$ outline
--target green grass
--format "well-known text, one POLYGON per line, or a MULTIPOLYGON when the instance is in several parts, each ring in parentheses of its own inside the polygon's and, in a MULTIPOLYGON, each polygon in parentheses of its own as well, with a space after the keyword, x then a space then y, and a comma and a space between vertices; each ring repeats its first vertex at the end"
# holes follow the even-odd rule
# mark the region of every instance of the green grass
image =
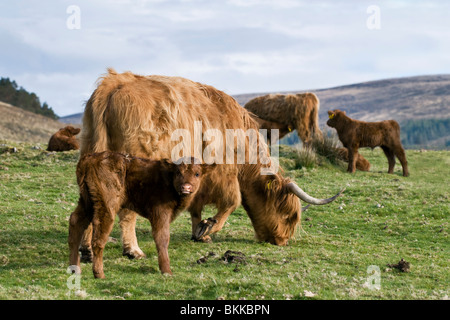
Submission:
MULTIPOLYGON (((321 299, 443 299, 449 296, 450 281, 448 228, 450 211, 449 202, 450 151, 407 151, 411 177, 401 177, 401 166, 397 163, 394 175, 387 174, 387 160, 379 148, 373 150, 367 149, 360 151, 372 164, 371 172, 357 172, 352 175, 345 172, 345 167, 332 165, 319 157, 316 165, 305 167, 290 158, 296 151, 284 146, 280 151, 282 164, 286 175, 294 179, 307 192, 317 197, 329 197, 343 187, 347 187, 343 196, 327 206, 312 206, 303 214, 301 227, 287 247, 282 247, 256 242, 249 218, 241 207, 230 216, 223 230, 214 236, 211 244, 190 242, 191 229, 189 213, 183 213, 171 226, 171 242, 169 248, 173 276, 164 276, 160 274, 149 222, 138 217, 137 236, 141 248, 147 255, 147 259, 133 260, 123 257, 117 220, 104 254, 105 279, 97 280, 93 278, 90 264, 82 263, 81 294, 68 289, 68 219, 78 200, 78 190, 75 173, 78 152, 49 153, 41 149, 32 149, 33 145, 0 142, 8 146, 18 148, 18 153, 0 153, 0 299, 218 299, 321 299), (366 272, 370 265, 379 266, 381 273, 380 290, 372 290, 365 284, 371 275, 366 272), (245 264, 226 263, 220 259, 227 250, 239 251, 245 254, 245 264), (402 258, 411 263, 410 272, 405 273, 386 265, 396 263, 402 258), (200 264, 196 261, 211 252, 216 254, 200 264)), ((214 215, 213 208, 207 208, 204 218, 214 215)))

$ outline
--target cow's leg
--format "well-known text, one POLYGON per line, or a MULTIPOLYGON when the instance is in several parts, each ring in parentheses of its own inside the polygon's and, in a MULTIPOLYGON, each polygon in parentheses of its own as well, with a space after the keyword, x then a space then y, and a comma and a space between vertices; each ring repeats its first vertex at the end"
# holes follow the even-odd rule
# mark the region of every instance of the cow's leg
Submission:
POLYGON ((153 218, 150 218, 150 222, 152 227, 152 233, 155 243, 158 255, 158 260, 159 268, 162 274, 172 274, 170 267, 170 261, 168 253, 168 248, 170 240, 170 220, 171 214, 168 212, 161 212, 154 215, 150 215, 150 217, 157 217, 157 219, 153 218))
POLYGON ((123 244, 123 255, 131 259, 138 259, 146 257, 143 251, 139 248, 138 244, 135 230, 137 214, 133 211, 128 209, 122 209, 119 213, 119 224, 121 231, 121 236, 123 244))
POLYGON ((402 166, 403 172, 403 176, 407 177, 409 174, 408 165, 405 152, 402 146, 397 146, 394 150, 395 155, 399 160, 402 166))
POLYGON ((90 218, 87 216, 85 211, 79 203, 75 210, 71 215, 69 221, 69 235, 68 239, 70 256, 69 257, 69 262, 71 266, 73 265, 80 266, 79 246, 84 232, 88 227, 90 223, 90 218))
POLYGON ((395 160, 395 155, 392 149, 386 146, 381 146, 382 149, 387 158, 388 162, 388 173, 392 174, 394 172, 395 160))
POLYGON ((229 181, 229 184, 226 185, 227 190, 223 193, 223 197, 217 199, 216 205, 218 210, 216 215, 214 217, 203 220, 198 224, 194 232, 194 237, 197 239, 201 239, 202 237, 210 235, 217 232, 221 230, 225 223, 229 215, 240 205, 241 201, 241 197, 238 179, 236 178, 229 181))
POLYGON ((82 237, 80 246, 79 250, 81 253, 81 261, 84 262, 92 262, 92 232, 93 228, 92 227, 92 223, 90 223, 84 232, 82 237))
POLYGON ((103 254, 104 248, 108 240, 109 234, 111 233, 114 223, 115 214, 116 212, 105 207, 101 207, 96 209, 93 219, 92 249, 93 253, 93 273, 95 278, 104 278, 103 265, 103 254))
POLYGON ((354 173, 356 170, 356 163, 358 156, 358 148, 354 147, 348 147, 348 158, 349 162, 348 163, 348 167, 347 171, 350 173, 354 173))
POLYGON ((197 226, 201 223, 202 219, 201 220, 202 216, 203 204, 200 200, 198 201, 194 201, 194 203, 189 207, 189 211, 191 216, 192 230, 192 235, 191 239, 195 241, 198 241, 208 243, 212 242, 212 240, 210 236, 203 236, 199 238, 196 238, 195 233, 196 235, 197 226))

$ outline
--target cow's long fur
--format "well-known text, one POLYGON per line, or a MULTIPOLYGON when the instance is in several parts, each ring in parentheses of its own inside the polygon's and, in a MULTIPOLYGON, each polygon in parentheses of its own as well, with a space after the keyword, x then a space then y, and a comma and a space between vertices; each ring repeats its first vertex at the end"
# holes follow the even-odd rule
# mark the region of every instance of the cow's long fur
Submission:
MULTIPOLYGON (((153 76, 141 76, 127 72, 120 74, 109 68, 108 74, 99 79, 98 86, 86 104, 83 120, 81 155, 108 150, 127 153, 142 157, 150 157, 154 159, 171 158, 171 151, 180 141, 171 141, 171 135, 178 129, 188 129, 193 141, 194 121, 202 121, 203 134, 207 129, 217 129, 224 134, 226 129, 258 130, 259 126, 252 118, 247 110, 243 108, 230 96, 210 86, 179 77, 153 76)), ((253 224, 258 240, 265 241, 284 246, 300 221, 301 207, 299 199, 284 188, 289 181, 279 173, 263 176, 260 171, 262 167, 272 164, 249 164, 248 159, 249 155, 247 138, 246 153, 246 164, 226 164, 220 165, 205 177, 204 184, 189 208, 191 214, 193 237, 208 241, 209 235, 220 230, 228 217, 242 202, 253 224), (214 218, 215 224, 205 232, 197 233, 203 207, 208 204, 214 204, 218 210, 214 218), (276 180, 277 188, 266 187, 271 180, 276 180)), ((139 251, 134 233, 134 219, 121 223, 124 246, 124 254, 137 255, 133 250, 139 251)), ((260 150, 268 148, 264 141, 259 141, 260 150)), ((89 246, 90 238, 86 236, 83 247, 89 246)), ((208 143, 204 142, 202 150, 208 143)))
POLYGON ((345 112, 337 109, 328 112, 329 118, 327 125, 336 129, 340 140, 344 146, 348 151, 348 157, 349 161, 348 168, 348 172, 353 173, 356 169, 355 163, 358 156, 358 149, 361 147, 371 147, 369 148, 381 147, 387 157, 389 166, 388 173, 393 173, 395 162, 395 157, 397 157, 401 163, 403 170, 403 176, 408 176, 409 174, 405 152, 401 143, 400 136, 400 125, 394 120, 387 120, 376 122, 367 122, 353 119, 347 116, 345 112))
POLYGON ((299 137, 305 145, 309 145, 314 135, 321 137, 322 133, 319 127, 318 114, 320 106, 320 102, 317 96, 313 93, 304 93, 300 94, 270 94, 257 97, 246 103, 244 107, 256 115, 263 120, 277 123, 282 126, 284 132, 296 129, 299 137))

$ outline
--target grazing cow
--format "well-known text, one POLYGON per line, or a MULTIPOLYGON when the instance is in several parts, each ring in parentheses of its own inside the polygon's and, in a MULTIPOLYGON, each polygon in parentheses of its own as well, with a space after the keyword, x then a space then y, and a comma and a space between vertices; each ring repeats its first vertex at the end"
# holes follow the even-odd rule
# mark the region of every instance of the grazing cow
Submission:
MULTIPOLYGON (((80 198, 77 207, 70 217, 69 237, 70 259, 70 264, 79 266, 80 262, 78 250, 83 233, 91 222, 93 223, 93 237, 92 241, 93 257, 93 272, 95 278, 104 278, 103 265, 103 251, 113 226, 115 216, 121 208, 127 208, 135 211, 150 221, 154 240, 157 248, 159 267, 162 273, 172 274, 169 261, 168 248, 170 236, 169 225, 190 203, 199 189, 203 175, 214 165, 180 163, 176 164, 165 160, 154 161, 106 151, 101 153, 89 154, 82 157, 77 166, 77 179, 80 190, 80 198)), ((186 163, 193 163, 190 158, 186 163)))
POLYGON ((80 132, 80 128, 75 128, 71 126, 67 126, 59 130, 59 131, 52 135, 49 141, 47 151, 61 151, 78 150, 80 147, 78 142, 75 136, 80 132))
MULTIPOLYGON (((321 137, 322 133, 319 127, 318 118, 318 114, 320 106, 319 98, 313 93, 303 93, 301 94, 270 94, 254 98, 245 104, 245 108, 263 120, 275 123, 284 130, 280 130, 285 133, 295 130, 305 146, 309 146, 314 135, 321 137)), ((282 137, 280 131, 280 138, 282 137)))
POLYGON ((292 131, 292 127, 291 127, 275 122, 264 120, 253 114, 250 114, 254 120, 258 123, 260 129, 264 129, 267 130, 267 141, 270 145, 271 141, 271 130, 278 130, 278 139, 280 139, 292 131))
MULTIPOLYGON (((83 120, 82 140, 80 154, 84 154, 109 150, 155 159, 171 158, 174 151, 183 143, 191 147, 191 153, 182 156, 195 156, 196 135, 200 134, 200 153, 204 154, 210 146, 206 140, 207 133, 212 129, 225 137, 226 130, 246 132, 252 130, 258 132, 259 126, 251 117, 248 111, 243 108, 230 96, 210 86, 179 77, 156 76, 142 76, 127 72, 119 74, 110 68, 108 74, 101 78, 97 87, 86 104, 83 120), (186 137, 180 136, 180 131, 186 137)), ((245 137, 245 160, 243 164, 236 161, 238 154, 237 136, 233 137, 229 143, 222 142, 216 150, 223 148, 223 158, 216 159, 219 164, 205 177, 204 182, 187 210, 191 213, 193 239, 209 242, 211 234, 219 231, 223 226, 228 216, 242 203, 252 222, 258 240, 284 246, 293 234, 300 220, 301 206, 299 199, 315 204, 324 204, 333 201, 340 193, 330 199, 318 199, 310 197, 293 182, 274 171, 272 175, 261 175, 261 169, 271 170, 272 164, 271 158, 265 165, 259 160, 255 163, 250 163, 250 137, 245 137), (201 214, 204 206, 212 203, 217 209, 217 213, 212 219, 202 220, 201 214), (228 150, 234 157, 234 163, 227 163, 228 150)), ((138 258, 144 255, 138 246, 135 234, 135 215, 124 214, 122 210, 119 214, 125 256, 138 258)), ((85 234, 80 251, 89 258, 91 239, 89 229, 85 234)), ((263 140, 256 140, 260 152, 269 149, 263 140)))
POLYGON ((405 153, 400 140, 400 125, 394 120, 388 120, 377 122, 366 122, 352 119, 348 117, 344 111, 336 109, 332 111, 328 111, 329 118, 327 125, 336 129, 340 140, 348 151, 349 162, 347 171, 351 173, 355 172, 355 165, 360 147, 368 147, 373 148, 380 146, 384 152, 388 160, 389 166, 388 173, 392 173, 395 165, 395 156, 399 159, 403 169, 403 176, 409 176, 408 166, 405 153))

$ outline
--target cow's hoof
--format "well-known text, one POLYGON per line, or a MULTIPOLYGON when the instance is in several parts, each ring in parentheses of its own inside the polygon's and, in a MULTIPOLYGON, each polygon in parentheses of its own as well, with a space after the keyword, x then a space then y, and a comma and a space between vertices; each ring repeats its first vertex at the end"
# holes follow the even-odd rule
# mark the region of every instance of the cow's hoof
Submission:
POLYGON ((210 236, 204 236, 199 239, 195 238, 194 235, 192 235, 191 240, 194 240, 195 242, 212 243, 212 240, 210 236))
POLYGON ((80 261, 84 263, 91 263, 93 255, 92 250, 91 248, 80 248, 80 261))
POLYGON ((208 235, 213 227, 217 222, 217 220, 212 218, 207 218, 209 219, 203 220, 197 225, 197 226, 195 231, 193 235, 196 240, 200 240, 200 242, 202 238, 208 235))
POLYGON ((142 250, 138 249, 134 249, 130 250, 123 251, 123 256, 127 256, 130 260, 133 259, 140 260, 138 259, 146 258, 146 256, 144 252, 142 250))

